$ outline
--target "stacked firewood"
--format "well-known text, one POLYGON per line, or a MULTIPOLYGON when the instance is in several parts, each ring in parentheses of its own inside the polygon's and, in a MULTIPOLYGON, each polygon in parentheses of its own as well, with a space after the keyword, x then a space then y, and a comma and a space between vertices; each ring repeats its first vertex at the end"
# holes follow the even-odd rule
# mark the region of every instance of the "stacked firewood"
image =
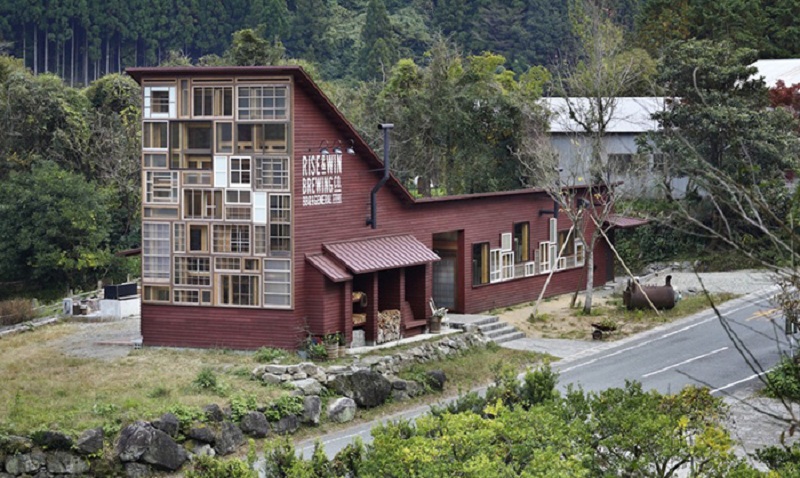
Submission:
POLYGON ((362 313, 353 313, 352 316, 353 324, 356 325, 360 325, 365 323, 366 321, 366 314, 362 313))
POLYGON ((383 343, 401 339, 401 310, 393 309, 378 312, 378 334, 377 343, 383 343))

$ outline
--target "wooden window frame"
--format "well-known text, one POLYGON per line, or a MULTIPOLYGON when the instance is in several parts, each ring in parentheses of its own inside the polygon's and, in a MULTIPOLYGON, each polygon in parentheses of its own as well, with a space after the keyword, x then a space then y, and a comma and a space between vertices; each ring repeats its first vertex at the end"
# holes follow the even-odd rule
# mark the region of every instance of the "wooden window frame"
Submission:
POLYGON ((473 286, 482 285, 490 283, 489 278, 489 242, 473 243, 472 246, 472 263, 473 267, 472 272, 473 276, 472 280, 473 286))
POLYGON ((238 84, 236 90, 236 120, 241 121, 285 121, 289 119, 290 103, 290 89, 288 84, 238 84))
POLYGON ((257 156, 253 158, 254 168, 254 179, 253 184, 254 190, 263 191, 290 191, 289 176, 289 157, 285 156, 257 156), (277 169, 274 165, 280 165, 277 169))
POLYGON ((173 258, 173 286, 211 286, 211 265, 209 257, 185 256, 177 256, 173 258))
POLYGON ((530 261, 530 222, 524 221, 526 222, 519 222, 514 224, 513 229, 513 239, 514 259, 516 264, 528 262, 530 261))
POLYGON ((212 241, 212 250, 214 254, 244 254, 249 255, 252 249, 251 242, 252 237, 249 224, 213 224, 212 241))
POLYGON ((234 107, 233 86, 203 85, 192 85, 192 118, 233 118, 233 105, 234 107), (227 98, 230 111, 226 115, 226 89, 229 94, 227 98), (200 101, 198 101, 198 90, 200 93, 200 101), (210 107, 210 112, 206 111, 207 107, 210 107), (210 100, 210 104, 206 103, 210 100))
POLYGON ((291 259, 274 258, 263 259, 264 275, 264 293, 263 302, 265 308, 287 309, 291 308, 292 304, 293 289, 292 284, 292 263, 291 259), (274 267, 280 263, 282 267, 274 267))
POLYGON ((217 294, 218 301, 216 305, 230 307, 260 307, 262 297, 260 293, 261 275, 249 274, 217 274, 218 281, 217 294), (241 298, 246 296, 253 298, 245 303, 241 303, 241 298), (239 282, 246 278, 247 284, 239 282), (247 292, 242 290, 247 287, 247 292))
POLYGON ((169 283, 171 278, 171 231, 170 222, 142 222, 142 279, 146 282, 162 282, 169 283))

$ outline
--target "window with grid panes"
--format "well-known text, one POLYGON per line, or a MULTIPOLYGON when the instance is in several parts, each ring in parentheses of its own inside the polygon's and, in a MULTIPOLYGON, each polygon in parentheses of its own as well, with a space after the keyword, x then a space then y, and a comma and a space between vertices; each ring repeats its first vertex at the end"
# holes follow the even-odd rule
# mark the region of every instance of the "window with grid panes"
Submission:
POLYGON ((291 261, 288 259, 264 259, 264 305, 275 307, 287 307, 291 306, 291 261))
POLYGON ((249 225, 241 225, 226 224, 222 225, 213 225, 213 251, 216 253, 250 253, 250 230, 249 225))
POLYGON ((251 120, 283 120, 288 119, 287 110, 287 86, 282 86, 259 85, 257 86, 240 86, 237 91, 238 95, 238 107, 237 111, 238 119, 246 121, 251 120))
POLYGON ((174 257, 174 285, 197 285, 206 286, 210 285, 210 258, 186 257, 174 257))
POLYGON ((251 157, 231 157, 230 162, 230 186, 233 187, 249 186, 251 183, 251 157))
POLYGON ((221 305, 254 306, 258 306, 260 301, 259 288, 261 277, 257 275, 221 275, 220 279, 219 296, 221 305))
POLYGON ((142 259, 143 279, 168 280, 170 277, 170 223, 153 223, 145 222, 142 226, 142 259))
POLYGON ((287 194, 270 194, 270 211, 269 215, 270 233, 270 255, 275 256, 284 256, 289 254, 291 250, 291 196, 287 194))
POLYGON ((255 167, 255 190, 281 191, 289 191, 289 183, 288 158, 284 157, 254 157, 255 167))
POLYGON ((202 86, 200 87, 194 87, 193 98, 193 115, 196 117, 227 117, 232 116, 233 100, 233 92, 232 87, 218 86, 202 86))
POLYGON ((222 191, 194 189, 184 189, 183 200, 184 198, 183 210, 185 219, 222 219, 222 191))
POLYGON ((143 149, 147 149, 164 150, 168 148, 168 122, 144 122, 142 132, 142 143, 143 149))

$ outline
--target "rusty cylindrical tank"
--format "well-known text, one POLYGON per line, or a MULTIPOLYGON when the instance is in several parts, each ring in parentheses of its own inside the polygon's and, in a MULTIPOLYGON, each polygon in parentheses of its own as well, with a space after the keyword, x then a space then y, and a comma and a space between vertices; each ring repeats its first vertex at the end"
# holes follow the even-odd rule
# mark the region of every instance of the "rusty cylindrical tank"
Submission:
POLYGON ((671 275, 667 275, 665 286, 643 286, 635 281, 629 281, 628 286, 623 293, 623 302, 628 310, 639 309, 646 309, 650 308, 647 298, 649 298, 653 305, 659 309, 671 309, 675 306, 676 300, 676 293, 671 284, 671 275), (645 293, 648 294, 646 299, 645 293))

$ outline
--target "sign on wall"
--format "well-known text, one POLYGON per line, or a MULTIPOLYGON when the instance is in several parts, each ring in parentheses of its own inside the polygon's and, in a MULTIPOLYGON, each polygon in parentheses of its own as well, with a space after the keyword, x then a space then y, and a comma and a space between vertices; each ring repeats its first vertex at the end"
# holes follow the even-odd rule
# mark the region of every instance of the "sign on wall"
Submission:
POLYGON ((322 154, 318 155, 302 155, 302 206, 310 206, 342 203, 342 154, 322 154))

